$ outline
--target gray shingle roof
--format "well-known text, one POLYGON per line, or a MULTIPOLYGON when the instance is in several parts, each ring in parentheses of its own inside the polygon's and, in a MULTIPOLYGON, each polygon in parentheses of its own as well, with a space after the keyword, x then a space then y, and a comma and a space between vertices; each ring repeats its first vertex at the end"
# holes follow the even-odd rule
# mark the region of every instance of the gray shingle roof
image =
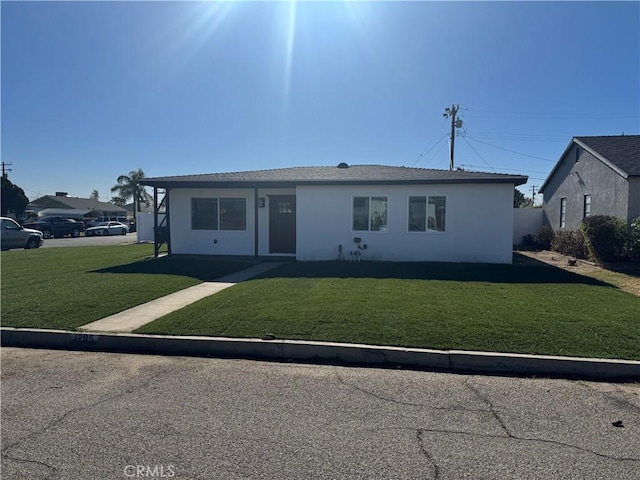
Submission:
POLYGON ((640 175, 640 135, 626 135, 622 136, 597 136, 575 137, 575 139, 581 142, 588 147, 599 154, 628 175, 640 175))
POLYGON ((126 213, 126 210, 113 204, 85 198, 62 196, 46 195, 35 200, 29 203, 29 206, 37 206, 45 208, 57 208, 80 209, 113 212, 121 212, 126 213))
POLYGON ((192 175, 145 178, 143 184, 162 188, 173 187, 234 186, 274 186, 357 184, 406 184, 429 183, 510 183, 517 185, 526 183, 527 176, 479 172, 441 170, 395 166, 371 165, 353 165, 346 168, 339 168, 335 166, 297 167, 251 171, 192 175))

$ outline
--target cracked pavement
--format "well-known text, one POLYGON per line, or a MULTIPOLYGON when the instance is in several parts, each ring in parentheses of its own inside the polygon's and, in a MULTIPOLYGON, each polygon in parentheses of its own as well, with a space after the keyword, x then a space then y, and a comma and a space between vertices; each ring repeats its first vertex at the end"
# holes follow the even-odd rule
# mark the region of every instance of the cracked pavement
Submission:
POLYGON ((640 479, 640 385, 560 380, 458 375, 441 373, 258 362, 253 361, 3 348, 1 353, 2 479, 45 479, 132 478, 132 467, 143 466, 147 475, 192 479, 331 479, 340 478, 457 479, 551 478, 576 479, 640 479))

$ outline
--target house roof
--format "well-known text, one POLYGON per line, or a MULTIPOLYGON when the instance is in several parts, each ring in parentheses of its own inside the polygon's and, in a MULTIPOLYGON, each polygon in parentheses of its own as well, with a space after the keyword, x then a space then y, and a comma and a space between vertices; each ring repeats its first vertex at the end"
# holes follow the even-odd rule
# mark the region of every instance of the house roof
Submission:
POLYGON ((528 177, 517 175, 463 171, 456 171, 376 165, 352 165, 341 164, 337 166, 295 167, 277 169, 237 172, 146 178, 141 182, 145 185, 164 188, 242 187, 290 187, 300 185, 315 185, 390 184, 485 183, 508 183, 519 185, 526 183, 528 177))
POLYGON ((27 207, 28 208, 38 207, 43 208, 76 209, 80 209, 92 211, 111 212, 119 212, 126 213, 125 209, 116 205, 106 202, 102 202, 86 198, 50 195, 46 195, 30 202, 27 207))
POLYGON ((541 187, 538 192, 543 192, 546 186, 557 170, 573 144, 577 144, 611 168, 626 179, 630 176, 635 176, 640 175, 640 135, 622 135, 618 136, 592 136, 574 137, 567 147, 541 187))

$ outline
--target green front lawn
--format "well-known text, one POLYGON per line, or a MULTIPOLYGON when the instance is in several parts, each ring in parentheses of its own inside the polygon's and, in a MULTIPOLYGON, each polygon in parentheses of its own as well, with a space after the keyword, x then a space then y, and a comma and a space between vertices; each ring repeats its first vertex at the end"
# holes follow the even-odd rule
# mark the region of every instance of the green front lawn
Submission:
POLYGON ((1 321, 3 326, 66 329, 72 329, 129 308, 196 284, 204 280, 209 280, 252 265, 245 262, 219 262, 190 259, 165 258, 153 259, 153 245, 142 244, 92 247, 72 247, 6 251, 0 254, 1 280, 1 321))
POLYGON ((261 337, 270 333, 278 338, 361 343, 443 349, 455 349, 634 359, 640 359, 640 298, 593 279, 548 266, 443 264, 435 263, 383 263, 306 262, 286 264, 260 278, 242 283, 166 316, 139 329, 140 333, 242 337, 261 337))

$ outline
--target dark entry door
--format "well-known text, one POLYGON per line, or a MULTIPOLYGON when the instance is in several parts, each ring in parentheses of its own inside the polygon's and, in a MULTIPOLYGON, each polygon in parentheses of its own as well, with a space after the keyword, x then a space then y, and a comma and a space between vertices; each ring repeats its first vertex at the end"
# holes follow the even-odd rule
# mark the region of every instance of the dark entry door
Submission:
POLYGON ((271 195, 269 198, 269 253, 296 254, 296 199, 295 195, 271 195))

